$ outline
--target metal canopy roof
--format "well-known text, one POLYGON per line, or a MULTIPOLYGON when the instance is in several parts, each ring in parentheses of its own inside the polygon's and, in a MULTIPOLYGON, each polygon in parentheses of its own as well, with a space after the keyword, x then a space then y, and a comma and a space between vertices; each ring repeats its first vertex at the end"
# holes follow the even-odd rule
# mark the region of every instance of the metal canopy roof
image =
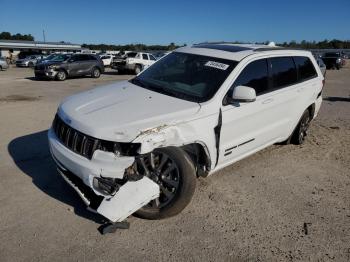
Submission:
POLYGON ((19 49, 39 49, 43 50, 45 49, 66 50, 80 50, 82 45, 69 43, 55 42, 46 42, 34 41, 14 40, 0 40, 0 48, 19 49))

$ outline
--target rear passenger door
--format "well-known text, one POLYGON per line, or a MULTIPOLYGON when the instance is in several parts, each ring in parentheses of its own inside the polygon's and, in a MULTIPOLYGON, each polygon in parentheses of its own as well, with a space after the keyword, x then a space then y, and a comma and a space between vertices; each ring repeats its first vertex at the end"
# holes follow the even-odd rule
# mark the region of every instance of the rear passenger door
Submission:
POLYGON ((68 61, 68 72, 70 76, 75 76, 79 75, 79 73, 81 65, 81 60, 80 56, 82 55, 73 55, 68 61))
POLYGON ((92 69, 96 64, 96 58, 92 55, 82 55, 81 62, 80 74, 82 75, 86 75, 91 73, 92 69))
POLYGON ((291 128, 294 128, 297 122, 305 110, 310 104, 314 103, 315 97, 316 99, 321 95, 320 91, 322 91, 322 86, 321 82, 318 78, 318 75, 314 66, 309 57, 301 56, 293 57, 298 70, 298 82, 296 85, 296 89, 298 96, 295 109, 292 113, 293 113, 294 122, 291 128))
POLYGON ((271 75, 271 82, 268 93, 264 95, 265 100, 271 101, 272 110, 274 118, 273 129, 274 127, 275 138, 280 140, 288 138, 291 133, 291 129, 293 125, 293 120, 295 117, 295 110, 297 106, 299 97, 297 82, 298 82, 297 69, 293 57, 289 56, 284 57, 276 57, 268 59, 271 75))

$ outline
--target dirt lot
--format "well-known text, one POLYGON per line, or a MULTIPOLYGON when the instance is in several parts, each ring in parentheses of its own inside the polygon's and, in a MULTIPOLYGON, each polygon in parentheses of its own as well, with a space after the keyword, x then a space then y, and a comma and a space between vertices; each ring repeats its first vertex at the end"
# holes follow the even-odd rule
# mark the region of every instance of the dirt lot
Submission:
POLYGON ((149 221, 130 217, 131 229, 103 236, 97 230, 102 218, 87 211, 80 198, 58 175, 49 154, 46 135, 60 100, 68 95, 106 83, 126 79, 131 76, 119 76, 110 70, 98 80, 89 78, 71 79, 64 82, 48 81, 34 81, 32 69, 11 68, 7 71, 0 72, 0 226, 0 261, 219 261, 350 261, 350 68, 328 72, 324 95, 325 100, 318 117, 313 123, 304 146, 274 146, 237 163, 206 179, 199 179, 196 192, 191 204, 177 217, 160 221, 149 221))

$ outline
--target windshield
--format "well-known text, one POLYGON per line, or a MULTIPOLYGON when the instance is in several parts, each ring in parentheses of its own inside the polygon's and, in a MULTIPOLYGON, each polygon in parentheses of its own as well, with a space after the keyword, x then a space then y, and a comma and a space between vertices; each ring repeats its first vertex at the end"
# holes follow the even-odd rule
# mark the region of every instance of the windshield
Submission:
POLYGON ((51 59, 51 61, 58 62, 62 62, 68 60, 71 55, 64 54, 60 54, 60 55, 53 56, 55 57, 51 59))
POLYGON ((204 102, 212 98, 225 80, 232 71, 238 62, 230 60, 191 54, 173 52, 157 62, 148 69, 130 81, 134 84, 154 91, 175 97, 195 102, 204 102))

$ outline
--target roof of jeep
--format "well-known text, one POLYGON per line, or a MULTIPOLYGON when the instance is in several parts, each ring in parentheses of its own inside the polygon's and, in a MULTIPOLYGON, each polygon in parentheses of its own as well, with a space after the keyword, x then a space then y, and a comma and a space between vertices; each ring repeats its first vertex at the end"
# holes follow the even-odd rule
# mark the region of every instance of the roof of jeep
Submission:
POLYGON ((247 56, 263 52, 267 52, 273 54, 277 52, 281 54, 285 54, 293 52, 294 55, 308 55, 312 54, 309 51, 298 49, 285 48, 276 46, 263 45, 249 44, 237 44, 222 42, 217 42, 215 43, 206 43, 196 44, 190 47, 182 47, 175 50, 175 52, 180 52, 189 53, 220 58, 232 60, 239 61, 247 56))

